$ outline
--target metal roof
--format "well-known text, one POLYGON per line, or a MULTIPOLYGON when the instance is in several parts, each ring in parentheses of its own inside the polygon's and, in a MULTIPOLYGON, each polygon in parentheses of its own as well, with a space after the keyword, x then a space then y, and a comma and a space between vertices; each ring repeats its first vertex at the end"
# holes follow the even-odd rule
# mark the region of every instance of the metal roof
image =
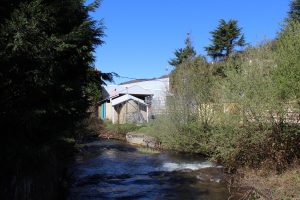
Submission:
POLYGON ((169 78, 163 78, 159 79, 151 80, 127 84, 123 84, 122 86, 132 87, 133 85, 138 86, 143 88, 146 90, 150 91, 153 95, 153 99, 165 99, 166 95, 170 94, 169 93, 169 78))
POLYGON ((127 94, 116 98, 112 100, 112 106, 114 106, 127 101, 132 100, 136 101, 144 105, 147 105, 144 101, 129 94, 127 94))
POLYGON ((145 89, 140 86, 136 85, 127 86, 119 85, 111 85, 103 87, 103 95, 104 99, 108 99, 108 98, 117 96, 120 94, 126 94, 139 95, 143 95, 147 96, 150 95, 154 95, 152 94, 154 93, 149 90, 145 89))
POLYGON ((141 87, 142 86, 134 85, 130 87, 124 87, 126 88, 118 93, 123 94, 129 94, 144 95, 150 95, 154 94, 150 91, 141 87))

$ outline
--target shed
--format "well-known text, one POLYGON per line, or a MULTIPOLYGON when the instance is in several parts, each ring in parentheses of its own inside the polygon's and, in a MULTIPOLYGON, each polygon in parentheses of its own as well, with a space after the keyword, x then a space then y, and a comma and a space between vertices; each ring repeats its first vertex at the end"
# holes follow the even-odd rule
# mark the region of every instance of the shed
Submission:
POLYGON ((147 103, 152 96, 152 92, 143 88, 139 86, 135 85, 129 87, 120 85, 115 85, 109 86, 103 88, 103 95, 105 98, 100 103, 98 110, 99 116, 103 119, 110 119, 114 123, 141 123, 148 122, 149 108, 150 104, 147 103))
POLYGON ((117 117, 117 121, 123 123, 129 123, 127 122, 134 123, 139 123, 148 122, 149 113, 149 109, 147 104, 142 100, 129 94, 125 94, 112 100, 111 102, 112 108, 112 121, 114 124, 116 120, 115 117, 117 117))

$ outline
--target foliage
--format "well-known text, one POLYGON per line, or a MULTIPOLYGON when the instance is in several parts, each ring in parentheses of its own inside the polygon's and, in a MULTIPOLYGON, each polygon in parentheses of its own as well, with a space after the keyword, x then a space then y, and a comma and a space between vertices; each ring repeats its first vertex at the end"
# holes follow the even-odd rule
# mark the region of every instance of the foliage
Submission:
POLYGON ((101 79, 99 70, 94 69, 89 69, 87 74, 87 78, 88 80, 87 84, 84 89, 84 92, 88 99, 92 104, 96 104, 97 102, 101 100, 101 85, 99 84, 101 79))
POLYGON ((193 46, 191 40, 190 35, 188 32, 185 42, 186 47, 182 49, 182 48, 175 50, 176 51, 174 53, 176 57, 170 60, 169 63, 171 65, 175 67, 176 67, 181 64, 188 60, 189 60, 195 57, 196 56, 196 52, 193 46))
POLYGON ((285 26, 283 30, 279 35, 276 47, 276 57, 277 67, 274 73, 274 80, 276 83, 278 89, 278 93, 281 99, 288 100, 299 100, 300 96, 300 56, 299 58, 300 52, 299 48, 300 44, 300 21, 289 21, 287 25, 285 26))
POLYGON ((300 0, 291 0, 290 5, 290 10, 288 14, 289 14, 289 19, 291 20, 300 22, 300 0))
POLYGON ((0 99, 1 146, 1 158, 6 165, 1 167, 1 190, 8 199, 56 199, 59 177, 60 159, 67 160, 61 157, 67 150, 56 152, 57 146, 64 146, 60 139, 62 137, 71 137, 77 124, 86 116, 86 111, 89 105, 88 97, 85 93, 85 87, 91 84, 88 74, 94 60, 93 53, 96 45, 102 45, 103 25, 93 20, 89 16, 90 6, 85 6, 82 0, 66 1, 56 0, 52 1, 46 0, 15 0, 11 1, 1 1, 0 10, 0 99), (43 182, 48 182, 45 186, 43 182))
POLYGON ((216 96, 217 90, 215 82, 217 77, 213 76, 214 70, 213 66, 206 62, 206 60, 202 57, 197 57, 192 60, 186 62, 182 64, 177 67, 177 73, 172 75, 172 77, 177 84, 176 87, 176 93, 168 99, 169 107, 169 112, 173 116, 172 120, 176 121, 177 125, 198 119, 204 126, 208 126, 209 123, 213 120, 209 111, 210 103, 214 103, 216 96))
POLYGON ((295 133, 295 128, 300 126, 287 120, 288 114, 288 110, 293 108, 293 104, 286 104, 277 96, 278 86, 274 80, 278 69, 278 64, 276 61, 277 56, 272 43, 265 43, 257 47, 249 49, 241 55, 242 57, 237 64, 235 60, 228 59, 225 73, 226 77, 223 82, 223 97, 225 101, 236 103, 242 110, 238 113, 233 115, 238 117, 235 120, 230 113, 224 113, 226 120, 222 124, 221 134, 212 134, 212 141, 214 141, 216 136, 222 136, 222 132, 230 132, 230 136, 224 133, 224 138, 231 138, 230 141, 216 144, 215 148, 220 150, 215 151, 213 156, 221 160, 229 166, 235 168, 242 166, 258 167, 263 166, 279 171, 283 170, 295 160, 299 159, 300 153, 295 151, 297 142, 300 140, 300 136, 297 131, 295 133), (227 126, 235 128, 227 129, 227 126))
POLYGON ((179 74, 180 73, 178 67, 186 62, 188 62, 194 59, 196 55, 196 51, 195 51, 191 41, 190 35, 188 34, 186 39, 185 42, 186 47, 182 49, 182 48, 176 50, 175 53, 176 58, 170 60, 169 63, 171 65, 175 67, 175 68, 176 69, 172 70, 170 78, 170 84, 173 92, 176 92, 178 83, 177 85, 176 81, 178 81, 176 77, 178 73, 179 74))
POLYGON ((167 110, 165 115, 156 118, 153 124, 145 129, 141 129, 139 130, 156 137, 161 141, 162 141, 164 146, 181 151, 187 151, 207 154, 207 150, 205 145, 201 145, 207 141, 210 129, 216 119, 211 111, 211 109, 218 98, 217 96, 218 86, 217 84, 219 77, 214 76, 214 67, 205 60, 205 58, 198 56, 181 64, 176 67, 176 74, 172 74, 172 78, 176 83, 176 92, 173 92, 173 95, 167 98, 167 110))
MULTIPOLYGON (((238 65, 232 65, 230 57, 227 63, 226 72, 225 70, 226 78, 224 82, 224 88, 223 92, 225 101, 237 103, 244 109, 242 113, 244 120, 244 122, 251 123, 255 121, 262 124, 264 119, 260 118, 273 113, 266 113, 267 110, 274 110, 278 106, 274 95, 276 89, 272 81, 272 73, 276 65, 273 54, 271 51, 269 44, 264 44, 257 48, 250 48, 243 54, 243 58, 238 65)), ((236 64, 235 60, 232 61, 236 64)))
POLYGON ((168 133, 174 133, 177 131, 169 117, 165 115, 161 115, 157 117, 154 122, 142 127, 137 131, 156 138, 160 142, 162 141, 166 143, 167 142, 169 147, 170 145, 171 147, 172 139, 172 135, 168 133))
MULTIPOLYGON (((227 59, 215 64, 209 64, 204 59, 196 58, 177 66, 178 73, 175 77, 177 81, 176 92, 168 98, 166 115, 161 118, 157 118, 146 132, 159 138, 163 145, 178 150, 206 154, 212 159, 223 163, 230 170, 234 170, 243 166, 249 166, 254 168, 263 167, 281 172, 300 158, 298 145, 300 141, 299 128, 299 106, 295 100, 295 95, 287 96, 284 100, 278 94, 279 88, 283 87, 283 82, 278 82, 278 70, 282 70, 283 79, 290 81, 287 71, 296 68, 298 64, 289 56, 281 57, 281 61, 277 61, 278 53, 284 52, 281 42, 282 36, 275 42, 266 42, 256 47, 249 48, 242 53, 230 55, 227 59), (220 76, 216 72, 219 66, 223 66, 224 76, 220 76), (281 63, 287 63, 291 64, 285 67, 280 67, 281 63), (295 114, 290 114, 291 109, 295 114)), ((285 41, 284 48, 289 46, 295 39, 290 38, 285 41)), ((293 85, 289 85, 289 90, 294 91, 298 89, 296 81, 293 85)), ((291 56, 296 57, 291 51, 291 56)))
POLYGON ((220 60, 228 58, 235 50, 236 47, 242 47, 246 45, 244 36, 241 32, 242 29, 238 27, 238 21, 236 20, 229 20, 227 23, 224 19, 220 19, 218 27, 217 26, 216 30, 210 32, 212 35, 212 40, 211 38, 212 43, 209 47, 205 47, 205 49, 210 57, 215 60, 219 59, 220 60))

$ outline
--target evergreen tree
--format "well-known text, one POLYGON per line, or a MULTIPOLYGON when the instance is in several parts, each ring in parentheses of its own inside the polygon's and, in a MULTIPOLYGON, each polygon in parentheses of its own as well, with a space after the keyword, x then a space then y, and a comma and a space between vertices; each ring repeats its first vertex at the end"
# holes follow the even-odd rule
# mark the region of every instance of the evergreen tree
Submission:
POLYGON ((89 6, 85 6, 82 0, 72 0, 68 1, 56 0, 3 0, 0 4, 0 119, 1 129, 0 156, 4 165, 0 166, 1 179, 0 184, 0 199, 57 199, 56 190, 60 180, 59 175, 59 168, 64 160, 64 155, 67 151, 63 138, 72 136, 77 124, 87 115, 86 111, 91 101, 89 96, 86 92, 86 88, 93 81, 100 83, 101 72, 94 78, 90 77, 89 72, 92 68, 94 59, 93 52, 96 46, 102 44, 103 28, 102 24, 90 19, 89 12, 95 8, 99 2, 89 6))
POLYGON ((300 23, 300 0, 292 0, 290 4, 289 19, 299 21, 300 23))
POLYGON ((174 53, 176 57, 170 60, 169 63, 171 65, 175 67, 176 67, 181 64, 190 59, 195 57, 196 56, 196 52, 193 46, 191 40, 189 32, 185 40, 185 47, 183 48, 176 49, 174 53))
POLYGON ((246 45, 245 41, 244 36, 241 32, 242 29, 238 27, 237 20, 229 20, 227 23, 224 19, 220 19, 218 27, 217 26, 216 30, 210 32, 212 35, 212 40, 211 38, 212 43, 209 47, 205 47, 205 49, 210 57, 215 60, 220 60, 228 58, 228 56, 234 52, 236 47, 242 47, 246 45))

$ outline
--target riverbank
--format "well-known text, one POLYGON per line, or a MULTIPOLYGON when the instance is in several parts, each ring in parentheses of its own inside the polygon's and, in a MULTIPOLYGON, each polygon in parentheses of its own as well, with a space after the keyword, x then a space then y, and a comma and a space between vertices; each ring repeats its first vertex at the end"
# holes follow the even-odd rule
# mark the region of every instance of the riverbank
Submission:
POLYGON ((115 139, 119 140, 126 141, 126 134, 129 132, 131 132, 139 129, 142 128, 133 124, 113 124, 109 121, 104 121, 103 124, 101 131, 99 131, 99 135, 97 135, 101 138, 108 139, 115 139))
POLYGON ((298 200, 300 197, 300 165, 296 165, 286 170, 286 171, 281 174, 275 173, 277 172, 260 169, 255 169, 243 168, 238 170, 232 177, 228 185, 234 193, 239 193, 246 199, 253 197, 257 199, 269 200, 284 199, 293 199, 298 200))
MULTIPOLYGON (((227 169, 227 171, 225 167, 225 171, 229 172, 227 175, 226 180, 229 189, 232 194, 247 198, 254 197, 258 199, 295 199, 300 198, 300 193, 297 191, 300 191, 300 172, 299 174, 300 165, 296 163, 292 166, 287 168, 281 173, 276 172, 275 170, 271 170, 268 167, 262 168, 267 165, 262 165, 262 167, 257 168, 253 168, 239 167, 234 170, 227 169)), ((157 141, 161 142, 161 138, 157 137, 158 133, 154 133, 153 127, 141 126, 143 127, 133 128, 131 131, 133 130, 141 136, 145 135, 153 137, 156 137, 157 141)), ((126 134, 123 132, 113 131, 115 132, 108 137, 113 138, 122 138, 122 140, 126 140, 126 134)), ((160 148, 167 149, 172 149, 175 151, 179 151, 175 148, 168 148, 167 144, 163 143, 160 148)), ((118 125, 119 129, 123 126, 128 127, 128 125, 118 125)))

